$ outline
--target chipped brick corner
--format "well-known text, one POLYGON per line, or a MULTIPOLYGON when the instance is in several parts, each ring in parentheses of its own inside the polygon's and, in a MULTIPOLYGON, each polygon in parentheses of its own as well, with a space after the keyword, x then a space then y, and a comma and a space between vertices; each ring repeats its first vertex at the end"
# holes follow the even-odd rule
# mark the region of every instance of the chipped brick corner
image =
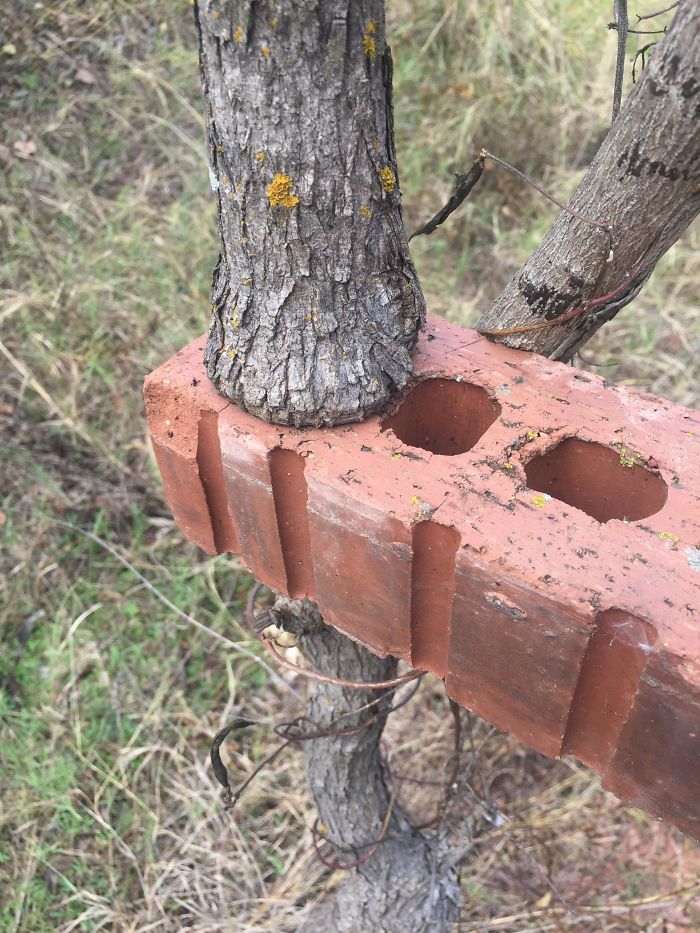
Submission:
POLYGON ((315 598, 326 620, 379 653, 395 655, 442 678, 454 699, 535 749, 552 756, 573 755, 596 769, 613 792, 700 839, 700 414, 611 384, 599 377, 486 341, 471 331, 431 318, 416 351, 413 385, 391 416, 329 430, 296 430, 263 423, 223 400, 208 383, 202 363, 204 338, 195 341, 146 378, 145 394, 151 435, 168 502, 183 533, 209 553, 235 552, 259 580, 290 595, 315 598))

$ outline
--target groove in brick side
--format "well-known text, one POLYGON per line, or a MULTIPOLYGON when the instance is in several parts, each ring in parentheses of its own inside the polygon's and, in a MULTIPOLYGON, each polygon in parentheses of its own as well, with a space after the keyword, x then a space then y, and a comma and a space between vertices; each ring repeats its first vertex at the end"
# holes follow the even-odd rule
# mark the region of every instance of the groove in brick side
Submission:
POLYGON ((657 398, 612 385, 593 375, 489 342, 470 332, 431 317, 414 355, 414 382, 389 416, 331 430, 299 430, 262 423, 219 397, 206 378, 202 362, 203 340, 196 341, 146 379, 146 399, 150 428, 168 502, 184 534, 211 553, 233 550, 260 581, 292 596, 313 595, 327 621, 381 655, 391 654, 444 678, 449 696, 534 748, 552 756, 575 755, 601 772, 605 787, 700 838, 700 415, 657 398))
POLYGON ((412 540, 411 599, 411 663, 414 668, 428 670, 441 678, 447 673, 449 645, 455 589, 455 556, 461 540, 457 531, 432 521, 423 521, 414 524, 412 540))
POLYGON ((216 553, 230 552, 237 553, 240 549, 240 543, 233 524, 229 508, 222 463, 218 432, 218 412, 202 410, 199 421, 196 458, 199 476, 208 508, 216 553))
POLYGON ((219 440, 221 445, 223 469, 226 480, 227 497, 240 540, 240 556, 251 573, 261 582, 283 592, 287 592, 287 570, 281 544, 273 491, 269 451, 266 445, 254 441, 249 444, 239 443, 238 435, 231 429, 230 419, 222 417, 219 424, 219 440))
POLYGON ((643 620, 616 610, 608 610, 599 616, 585 653, 571 707, 562 746, 562 755, 571 754, 600 772, 604 772, 617 746, 621 730, 632 709, 642 673, 648 656, 657 639, 655 628, 643 620))
POLYGON ((269 458, 273 497, 277 518, 278 530, 287 578, 287 592, 292 598, 315 597, 315 589, 307 508, 308 492, 304 472, 304 458, 293 450, 276 447, 269 453, 269 458))

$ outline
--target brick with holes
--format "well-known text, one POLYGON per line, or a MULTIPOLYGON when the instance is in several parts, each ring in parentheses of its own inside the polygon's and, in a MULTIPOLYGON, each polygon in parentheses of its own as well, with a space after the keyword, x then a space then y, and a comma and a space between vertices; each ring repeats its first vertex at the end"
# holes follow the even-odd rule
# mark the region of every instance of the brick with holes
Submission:
POLYGON ((146 379, 146 400, 152 437, 169 505, 184 534, 210 553, 235 552, 260 581, 291 596, 315 598, 327 621, 382 655, 393 654, 444 679, 450 696, 533 748, 555 757, 570 753, 596 769, 614 792, 700 837, 700 414, 612 384, 597 376, 489 342, 474 333, 431 318, 416 351, 414 381, 388 417, 328 430, 299 430, 266 424, 221 399, 209 384, 202 365, 204 338, 196 340, 146 379))

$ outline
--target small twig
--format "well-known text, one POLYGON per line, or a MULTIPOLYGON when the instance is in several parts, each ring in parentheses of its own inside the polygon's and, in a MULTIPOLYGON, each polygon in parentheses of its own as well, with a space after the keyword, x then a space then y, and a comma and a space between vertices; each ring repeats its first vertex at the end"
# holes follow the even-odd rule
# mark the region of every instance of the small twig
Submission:
POLYGON ((411 234, 409 241, 420 235, 429 235, 440 225, 462 204, 482 175, 484 166, 484 155, 483 151, 465 175, 457 175, 455 189, 447 204, 431 219, 411 234))
POLYGON ((632 78, 633 84, 636 84, 637 77, 636 68, 638 58, 641 57, 642 61, 642 70, 646 67, 645 56, 646 52, 658 43, 651 42, 636 51, 632 65, 632 78))
POLYGON ((661 29, 649 30, 639 30, 631 28, 627 30, 629 34, 643 35, 647 35, 666 34, 668 26, 667 28, 666 26, 661 29))
POLYGON ((617 55, 613 96, 612 117, 612 123, 618 117, 621 107, 627 40, 629 28, 627 5, 627 0, 615 0, 614 9, 615 23, 609 27, 617 29, 618 36, 617 41, 617 55))
POLYGON ((224 809, 229 810, 233 808, 244 791, 263 769, 272 763, 291 743, 291 741, 284 741, 258 764, 248 777, 232 792, 229 790, 228 795, 224 794, 224 809))
POLYGON ((678 7, 680 0, 675 0, 677 1, 662 9, 655 12, 643 15, 635 14, 638 22, 645 20, 651 19, 668 12, 678 7))
POLYGON ((225 788, 224 801, 224 809, 231 809, 249 785, 265 767, 272 763, 290 744, 324 738, 335 738, 355 735, 373 726, 380 718, 384 718, 401 708, 413 699, 420 685, 420 679, 403 699, 354 726, 343 729, 331 728, 343 719, 355 715, 384 701, 388 693, 399 690, 400 684, 368 703, 336 716, 326 728, 317 728, 313 731, 293 731, 302 723, 317 724, 303 716, 289 722, 278 723, 274 728, 275 733, 284 740, 276 749, 260 762, 247 778, 234 791, 230 789, 227 770, 220 758, 219 751, 220 745, 232 729, 256 724, 250 721, 241 719, 222 730, 213 738, 210 755, 217 780, 225 788))
POLYGON ((482 149, 479 156, 466 174, 457 176, 457 184, 454 192, 444 207, 427 222, 412 234, 409 240, 419 235, 429 235, 451 215, 464 201, 482 175, 485 159, 489 159, 505 169, 536 190, 548 200, 568 214, 605 232, 608 239, 609 251, 612 255, 612 225, 606 222, 602 223, 591 220, 578 212, 563 202, 524 173, 509 163, 486 150, 482 149))

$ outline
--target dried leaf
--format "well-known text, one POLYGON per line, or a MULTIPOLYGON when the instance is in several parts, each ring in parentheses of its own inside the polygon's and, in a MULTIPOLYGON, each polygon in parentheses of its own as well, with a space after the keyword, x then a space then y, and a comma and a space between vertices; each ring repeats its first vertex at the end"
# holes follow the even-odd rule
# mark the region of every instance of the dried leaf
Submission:
POLYGON ((23 157, 28 157, 36 153, 37 147, 35 141, 31 140, 21 141, 23 140, 18 140, 13 145, 14 152, 23 157))
POLYGON ((96 80, 95 76, 89 69, 85 68, 80 68, 75 74, 75 80, 79 82, 84 84, 89 85, 95 84, 96 80))

